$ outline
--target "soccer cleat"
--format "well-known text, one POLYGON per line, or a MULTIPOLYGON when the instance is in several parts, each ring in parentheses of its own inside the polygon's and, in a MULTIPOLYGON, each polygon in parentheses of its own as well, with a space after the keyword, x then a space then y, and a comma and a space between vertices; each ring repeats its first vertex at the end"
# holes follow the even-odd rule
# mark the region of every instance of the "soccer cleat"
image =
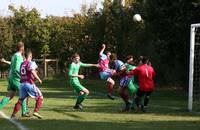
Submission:
POLYGON ((81 105, 79 106, 83 108, 83 105, 82 104, 78 104, 81 105))
POLYGON ((26 112, 28 113, 22 114, 22 117, 31 117, 31 113, 30 112, 26 112))
POLYGON ((43 118, 38 112, 34 112, 33 115, 34 116, 38 118, 38 119, 42 119, 43 118))
POLYGON ((141 108, 142 112, 146 112, 146 111, 148 107, 147 106, 143 106, 142 104, 141 108))
POLYGON ((112 100, 116 99, 112 96, 114 95, 108 94, 107 94, 107 97, 112 100))
POLYGON ((16 115, 14 114, 12 114, 10 118, 11 120, 15 120, 16 119, 16 115))
POLYGON ((72 108, 76 109, 83 110, 83 106, 81 104, 77 104, 72 108))

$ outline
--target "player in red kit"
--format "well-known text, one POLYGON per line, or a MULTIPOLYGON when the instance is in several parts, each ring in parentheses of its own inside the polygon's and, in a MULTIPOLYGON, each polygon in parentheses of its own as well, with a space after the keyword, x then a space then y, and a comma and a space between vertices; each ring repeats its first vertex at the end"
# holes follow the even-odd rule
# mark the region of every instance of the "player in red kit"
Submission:
POLYGON ((26 60, 21 64, 20 69, 20 80, 21 84, 19 92, 19 97, 18 101, 15 105, 14 110, 12 114, 11 118, 15 118, 16 115, 19 110, 20 110, 21 106, 22 103, 25 98, 29 96, 32 98, 34 98, 36 101, 36 103, 33 115, 34 116, 40 119, 43 117, 38 113, 38 112, 42 104, 43 97, 41 92, 35 84, 35 80, 38 80, 41 85, 42 83, 42 82, 40 78, 38 76, 36 72, 37 67, 38 67, 35 62, 31 61, 32 59, 32 53, 33 52, 29 51, 25 53, 26 60))
POLYGON ((152 67, 148 65, 147 66, 148 60, 148 58, 146 57, 142 57, 141 60, 141 65, 140 65, 135 69, 129 72, 128 74, 136 76, 138 79, 139 89, 137 93, 136 92, 137 98, 136 96, 136 101, 135 101, 138 108, 140 108, 141 106, 141 108, 144 113, 146 109, 149 101, 150 96, 154 89, 154 78, 156 75, 155 71, 154 71, 153 67, 152 67), (141 98, 144 97, 144 103, 141 103, 141 98))

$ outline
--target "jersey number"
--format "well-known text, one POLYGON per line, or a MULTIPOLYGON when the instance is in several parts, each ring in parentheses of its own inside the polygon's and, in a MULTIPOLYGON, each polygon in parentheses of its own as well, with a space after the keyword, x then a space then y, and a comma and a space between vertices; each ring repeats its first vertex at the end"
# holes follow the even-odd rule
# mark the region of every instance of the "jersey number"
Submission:
POLYGON ((145 69, 147 78, 149 77, 149 74, 147 68, 145 69))
POLYGON ((26 75, 26 70, 23 65, 21 68, 21 73, 22 75, 26 75))

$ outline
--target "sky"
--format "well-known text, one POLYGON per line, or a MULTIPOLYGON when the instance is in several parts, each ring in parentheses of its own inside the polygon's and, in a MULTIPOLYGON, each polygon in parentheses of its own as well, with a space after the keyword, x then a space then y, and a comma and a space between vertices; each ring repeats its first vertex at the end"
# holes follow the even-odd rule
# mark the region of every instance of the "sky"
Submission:
POLYGON ((102 6, 102 1, 104 0, 0 0, 0 16, 6 16, 11 15, 11 14, 8 9, 8 5, 12 4, 17 8, 19 8, 20 5, 22 5, 29 9, 33 8, 34 7, 39 11, 42 17, 44 17, 48 15, 61 16, 73 16, 71 15, 75 12, 80 12, 80 8, 82 4, 86 4, 88 5, 94 2, 98 3, 97 4, 97 8, 101 8, 102 6))

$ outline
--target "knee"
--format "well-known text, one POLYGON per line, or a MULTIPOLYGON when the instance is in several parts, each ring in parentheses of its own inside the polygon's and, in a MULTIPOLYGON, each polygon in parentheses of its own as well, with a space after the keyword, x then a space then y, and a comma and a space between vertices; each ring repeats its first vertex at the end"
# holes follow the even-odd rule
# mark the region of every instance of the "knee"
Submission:
POLYGON ((20 104, 22 104, 24 100, 25 99, 19 99, 18 102, 20 104))
POLYGON ((110 84, 114 85, 115 83, 115 81, 113 79, 109 78, 108 81, 110 84))
POLYGON ((39 96, 37 100, 43 100, 43 96, 39 96))

